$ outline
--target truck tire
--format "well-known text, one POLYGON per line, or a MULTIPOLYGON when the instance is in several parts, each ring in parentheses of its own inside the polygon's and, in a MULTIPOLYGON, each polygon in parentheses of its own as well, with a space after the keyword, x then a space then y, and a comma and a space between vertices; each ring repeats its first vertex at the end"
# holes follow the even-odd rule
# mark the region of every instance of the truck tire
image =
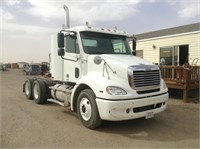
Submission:
POLYGON ((45 103, 47 99, 46 98, 46 88, 45 84, 43 80, 38 79, 34 81, 33 84, 33 97, 35 101, 37 104, 41 104, 45 103))
POLYGON ((52 80, 44 80, 44 81, 46 88, 46 95, 47 99, 53 98, 51 94, 51 90, 52 89, 48 88, 55 85, 52 80))
POLYGON ((32 100, 33 98, 32 89, 33 81, 34 83, 34 78, 27 78, 24 84, 24 91, 27 99, 28 99, 32 100))
POLYGON ((89 89, 86 89, 82 91, 78 97, 77 104, 77 110, 79 118, 84 126, 88 128, 92 129, 96 128, 101 125, 102 121, 99 115, 98 109, 95 100, 96 97, 93 91, 89 89))

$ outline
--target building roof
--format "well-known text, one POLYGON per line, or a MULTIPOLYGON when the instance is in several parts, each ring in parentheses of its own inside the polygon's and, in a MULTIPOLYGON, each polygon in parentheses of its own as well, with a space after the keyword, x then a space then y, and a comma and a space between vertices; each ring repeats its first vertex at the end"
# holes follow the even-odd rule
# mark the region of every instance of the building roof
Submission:
POLYGON ((185 25, 171 28, 159 30, 145 33, 135 35, 136 39, 139 40, 151 38, 166 36, 179 34, 192 32, 196 31, 200 31, 200 23, 195 23, 193 24, 185 25))

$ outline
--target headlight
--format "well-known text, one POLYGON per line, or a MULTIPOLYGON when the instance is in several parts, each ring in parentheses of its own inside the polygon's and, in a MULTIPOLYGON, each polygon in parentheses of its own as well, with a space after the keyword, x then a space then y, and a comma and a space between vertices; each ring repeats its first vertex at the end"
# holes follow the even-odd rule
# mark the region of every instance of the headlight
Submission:
POLYGON ((111 95, 126 95, 127 94, 126 91, 125 91, 122 89, 118 87, 112 86, 108 86, 106 89, 107 93, 111 95))

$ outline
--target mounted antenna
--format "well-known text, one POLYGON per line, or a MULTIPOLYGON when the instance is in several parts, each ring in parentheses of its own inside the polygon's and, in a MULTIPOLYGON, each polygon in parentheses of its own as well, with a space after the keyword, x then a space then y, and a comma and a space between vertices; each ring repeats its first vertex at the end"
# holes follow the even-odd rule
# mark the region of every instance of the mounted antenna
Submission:
POLYGON ((63 5, 63 7, 66 12, 66 14, 65 25, 63 25, 63 29, 70 28, 69 14, 69 10, 67 6, 65 5, 63 5))

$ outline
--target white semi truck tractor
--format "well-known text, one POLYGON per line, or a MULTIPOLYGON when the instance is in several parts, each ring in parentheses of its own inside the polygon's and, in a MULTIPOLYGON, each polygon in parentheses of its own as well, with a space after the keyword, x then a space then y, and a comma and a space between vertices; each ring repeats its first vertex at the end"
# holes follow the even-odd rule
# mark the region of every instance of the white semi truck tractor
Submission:
MULTIPOLYGON (((72 111, 77 113, 82 124, 87 128, 94 129, 101 125, 103 120, 118 121, 134 119, 143 117, 147 118, 151 118, 156 114, 165 110, 167 105, 168 95, 168 89, 165 83, 161 77, 159 67, 141 58, 134 56, 134 52, 136 47, 136 42, 134 38, 132 40, 133 49, 131 50, 128 40, 131 36, 125 32, 122 32, 116 29, 110 30, 112 29, 96 28, 88 25, 88 23, 84 26, 74 27, 70 28, 67 24, 57 35, 57 39, 52 35, 51 42, 50 66, 51 78, 39 77, 30 77, 26 79, 22 89, 28 99, 34 99, 37 104, 43 104, 48 101, 55 102, 63 106, 68 106, 72 111)), ((69 16, 67 7, 65 6, 67 14, 69 16)), ((66 22, 69 23, 69 20, 67 16, 66 22)))

